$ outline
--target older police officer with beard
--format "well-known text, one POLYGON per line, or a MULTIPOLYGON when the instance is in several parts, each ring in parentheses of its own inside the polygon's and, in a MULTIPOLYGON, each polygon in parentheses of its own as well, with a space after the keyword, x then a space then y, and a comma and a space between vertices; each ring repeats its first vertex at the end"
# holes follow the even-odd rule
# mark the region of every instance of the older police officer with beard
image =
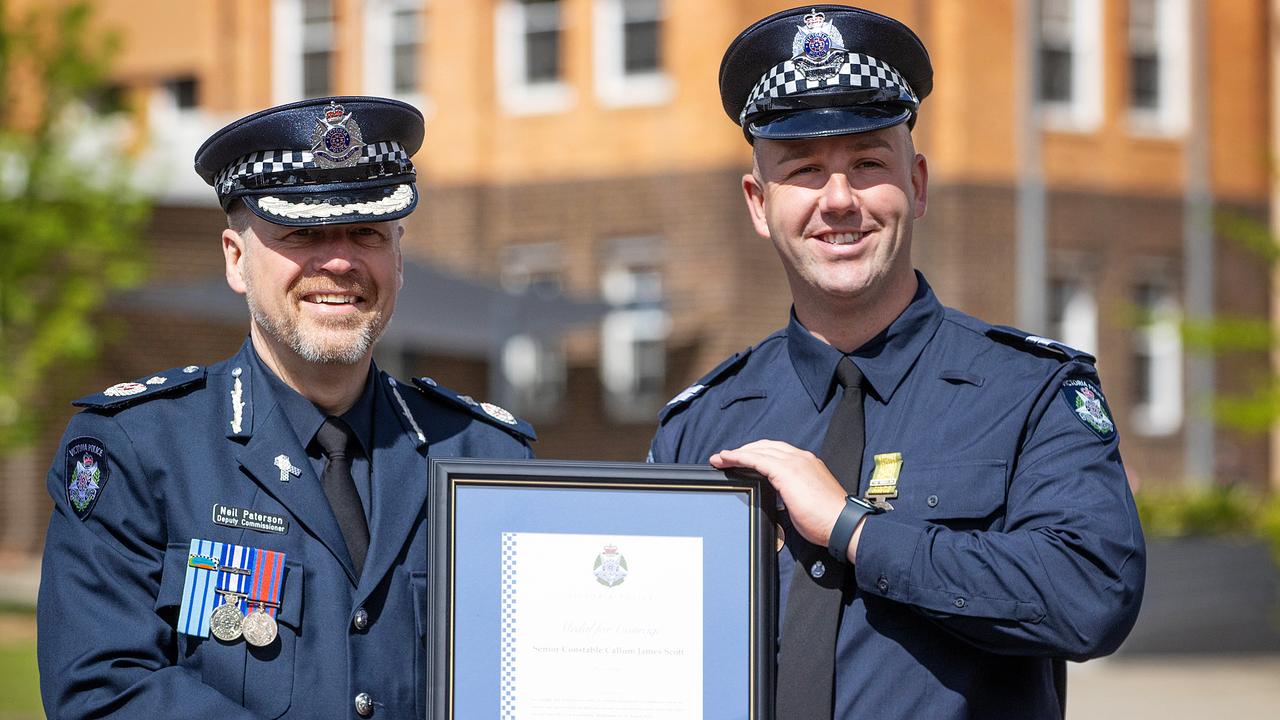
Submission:
POLYGON ((422 718, 426 709, 426 473, 430 456, 530 457, 531 428, 504 410, 446 390, 427 378, 402 384, 372 364, 373 346, 391 318, 402 279, 401 222, 418 201, 412 157, 423 141, 423 116, 404 102, 367 97, 315 99, 269 109, 236 121, 212 136, 197 153, 196 170, 216 191, 229 220, 221 239, 228 285, 248 300, 250 335, 235 357, 209 366, 191 365, 124 382, 75 402, 85 410, 72 419, 47 479, 56 504, 47 538, 38 610, 41 687, 49 717, 324 718, 339 717, 422 718))
POLYGON ((1113 652, 1136 620, 1144 578, 1144 545, 1119 453, 1117 433, 1090 356, 1058 343, 983 322, 942 305, 910 259, 913 223, 926 212, 928 167, 910 137, 920 102, 932 89, 932 69, 925 48, 912 31, 894 19, 847 6, 819 5, 779 12, 747 28, 728 48, 720 69, 723 106, 753 144, 754 167, 741 183, 756 233, 772 241, 786 272, 794 303, 789 325, 715 369, 663 409, 651 460, 754 469, 769 478, 784 503, 777 711, 783 720, 843 718, 1052 718, 1065 714, 1065 660, 1083 660, 1113 652))

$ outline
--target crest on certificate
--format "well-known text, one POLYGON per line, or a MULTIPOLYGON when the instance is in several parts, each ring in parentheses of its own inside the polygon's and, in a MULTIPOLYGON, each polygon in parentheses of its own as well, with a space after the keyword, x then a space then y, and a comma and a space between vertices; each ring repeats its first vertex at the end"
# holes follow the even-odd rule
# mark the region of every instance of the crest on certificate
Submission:
POLYGON ((593 572, 598 582, 607 587, 614 587, 621 584, 629 573, 625 558, 614 545, 606 545, 602 551, 595 560, 593 572))

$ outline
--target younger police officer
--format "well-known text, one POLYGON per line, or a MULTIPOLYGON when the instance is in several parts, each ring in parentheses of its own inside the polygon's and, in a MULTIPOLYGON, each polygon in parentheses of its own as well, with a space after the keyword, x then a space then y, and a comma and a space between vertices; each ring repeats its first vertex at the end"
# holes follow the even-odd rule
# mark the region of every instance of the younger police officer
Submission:
POLYGON ((756 232, 773 242, 787 274, 794 304, 788 326, 726 362, 666 406, 652 448, 652 460, 754 469, 769 478, 784 502, 777 709, 781 720, 844 718, 1051 718, 1064 716, 1066 659, 1083 660, 1115 651, 1138 614, 1145 568, 1141 533, 1119 454, 1117 435, 1090 356, 1062 345, 985 323, 943 306, 910 259, 913 221, 925 214, 928 172, 910 134, 920 100, 931 91, 932 73, 927 51, 912 31, 892 18, 846 6, 822 5, 779 12, 749 27, 728 47, 719 72, 723 105, 754 145, 754 167, 741 183, 756 232))
POLYGON ((39 601, 39 659, 43 700, 49 717, 317 718, 364 717, 419 719, 425 716, 427 604, 425 506, 428 457, 458 456, 528 458, 532 429, 505 411, 444 390, 428 379, 401 384, 371 363, 372 347, 391 318, 402 279, 401 221, 418 202, 411 159, 423 140, 423 117, 406 103, 375 98, 339 96, 268 109, 237 121, 210 137, 196 155, 196 171, 214 187, 230 222, 222 237, 227 283, 248 300, 250 335, 234 358, 205 367, 193 365, 118 384, 81 400, 47 478, 56 505, 47 539, 39 601))

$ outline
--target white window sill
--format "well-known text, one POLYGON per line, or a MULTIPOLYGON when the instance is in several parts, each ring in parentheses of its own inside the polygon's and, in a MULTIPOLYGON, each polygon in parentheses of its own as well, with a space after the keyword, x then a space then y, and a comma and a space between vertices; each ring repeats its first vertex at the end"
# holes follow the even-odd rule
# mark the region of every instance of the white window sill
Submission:
POLYGON ((1135 137, 1155 139, 1178 139, 1184 137, 1186 133, 1185 124, 1170 121, 1160 110, 1130 110, 1126 118, 1129 133, 1135 137))
POLYGON ((517 85, 507 86, 500 89, 500 104, 504 113, 514 116, 524 116, 547 115, 568 112, 573 106, 576 97, 572 88, 564 82, 556 82, 532 85, 517 85))
POLYGON ((1058 132, 1078 134, 1086 134, 1096 132, 1100 126, 1100 122, 1098 118, 1088 116, 1084 111, 1070 104, 1052 103, 1041 103, 1038 107, 1040 116, 1041 126, 1046 130, 1058 132))
POLYGON ((674 97, 674 82, 664 73, 648 73, 646 74, 604 78, 597 86, 597 94, 603 106, 614 108, 661 105, 670 102, 674 97))

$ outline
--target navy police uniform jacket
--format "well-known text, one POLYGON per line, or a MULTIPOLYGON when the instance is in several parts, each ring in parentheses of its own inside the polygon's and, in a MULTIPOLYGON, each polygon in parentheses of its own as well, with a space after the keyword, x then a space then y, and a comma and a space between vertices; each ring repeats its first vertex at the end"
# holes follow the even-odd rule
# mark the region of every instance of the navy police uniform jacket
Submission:
MULTIPOLYGON (((1049 341, 989 325, 941 305, 922 276, 912 303, 884 332, 850 355, 865 376, 865 447, 859 493, 866 493, 879 454, 901 453, 893 510, 867 518, 856 553, 853 588, 847 588, 837 638, 834 716, 884 719, 1061 718, 1065 710, 1065 660, 1083 660, 1113 652, 1130 630, 1139 610, 1145 571, 1145 551, 1139 523, 1118 450, 1118 438, 1090 356, 1049 341)), ((723 364, 664 408, 651 452, 653 462, 705 463, 713 453, 760 439, 775 439, 817 453, 842 392, 832 379, 842 353, 812 336, 793 316, 789 326, 723 364)), ((779 562, 780 619, 796 562, 785 548, 779 562)), ((799 535, 787 525, 788 546, 799 535)))
POLYGON ((49 717, 318 718, 357 717, 354 696, 367 693, 375 717, 419 720, 425 716, 427 608, 426 492, 429 457, 530 458, 531 428, 495 406, 483 406, 424 380, 408 386, 373 368, 351 423, 362 449, 352 473, 366 509, 371 539, 362 574, 357 579, 339 527, 319 481, 324 460, 306 449, 324 414, 269 373, 247 341, 235 358, 205 369, 193 366, 167 372, 78 402, 86 407, 70 423, 47 480, 56 504, 47 537, 38 609, 41 689, 49 717), (277 615, 279 638, 265 647, 191 636, 176 631, 193 538, 285 553, 285 565, 277 615), (214 505, 252 512, 253 528, 214 523, 214 505))

